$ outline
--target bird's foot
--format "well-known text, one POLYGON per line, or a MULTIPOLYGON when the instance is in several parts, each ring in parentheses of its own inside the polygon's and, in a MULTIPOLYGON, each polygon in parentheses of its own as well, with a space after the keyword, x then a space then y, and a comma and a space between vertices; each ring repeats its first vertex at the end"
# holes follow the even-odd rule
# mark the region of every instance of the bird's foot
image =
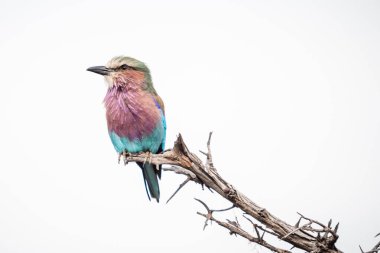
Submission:
POLYGON ((144 165, 146 162, 151 163, 152 161, 152 153, 150 151, 146 151, 148 152, 145 152, 146 156, 143 163, 144 165))
POLYGON ((128 163, 128 159, 127 159, 130 154, 131 153, 126 152, 128 151, 124 151, 120 153, 119 152, 118 163, 120 164, 121 157, 123 157, 124 166, 125 165, 129 164, 128 163))

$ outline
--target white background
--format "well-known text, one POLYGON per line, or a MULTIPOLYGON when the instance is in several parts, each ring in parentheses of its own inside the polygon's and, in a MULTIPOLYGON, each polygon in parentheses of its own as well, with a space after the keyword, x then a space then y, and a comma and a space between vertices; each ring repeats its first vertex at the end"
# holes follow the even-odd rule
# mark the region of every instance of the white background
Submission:
MULTIPOLYGON (((213 146, 214 161, 221 175, 257 203, 293 225, 298 220, 297 211, 326 223, 331 218, 340 224, 338 247, 347 252, 359 252, 358 244, 369 250, 377 241, 372 237, 380 231, 380 189, 379 185, 380 147, 380 5, 378 1, 191 1, 187 2, 169 1, 11 1, 0 2, 0 71, 1 75, 0 106, 0 252, 149 252, 268 252, 264 248, 228 235, 227 231, 214 224, 202 232, 203 219, 195 213, 204 209, 193 197, 201 198, 213 208, 229 207, 228 203, 190 183, 166 206, 165 201, 183 180, 181 176, 165 173, 161 182, 162 201, 158 204, 147 200, 141 173, 136 165, 117 165, 117 156, 108 137, 102 102, 107 87, 100 76, 86 71, 87 67, 104 64, 113 56, 124 54, 145 61, 151 69, 155 86, 165 102, 168 126, 167 147, 171 147, 179 131, 192 151, 204 150, 209 130, 214 131, 213 146)), ((233 219, 239 212, 235 210, 216 217, 233 219)), ((239 221, 250 229, 245 221, 239 217, 239 221)))

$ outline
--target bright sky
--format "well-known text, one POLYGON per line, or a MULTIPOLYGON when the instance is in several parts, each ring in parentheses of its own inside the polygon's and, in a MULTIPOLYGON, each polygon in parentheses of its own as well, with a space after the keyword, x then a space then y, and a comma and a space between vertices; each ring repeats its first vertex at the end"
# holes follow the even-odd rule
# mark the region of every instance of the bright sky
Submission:
MULTIPOLYGON (((380 147, 380 3, 376 1, 190 1, 186 2, 172 1, 8 1, 0 3, 0 65, 2 80, 0 95, 0 155, 0 253, 93 252, 202 252, 268 252, 261 247, 232 236, 215 224, 202 231, 204 220, 195 213, 204 209, 192 199, 198 197, 215 209, 229 207, 228 203, 193 184, 187 186, 166 206, 165 201, 183 180, 181 176, 165 173, 161 182, 162 201, 158 204, 147 200, 141 173, 136 165, 130 164, 126 167, 117 164, 117 156, 108 137, 102 101, 106 92, 106 85, 100 76, 84 71, 87 67, 104 64, 113 56, 124 54, 145 61, 151 70, 155 87, 165 102, 168 126, 167 147, 171 147, 178 133, 182 133, 191 151, 204 150, 209 130, 214 132, 213 143, 214 161, 221 175, 255 202, 289 223, 297 223, 297 212, 324 222, 340 222, 340 237, 337 246, 347 252, 359 252, 358 244, 369 250, 376 242, 373 236, 380 232, 380 189, 379 185, 380 147)), ((232 219, 237 215, 242 225, 249 227, 236 210, 216 217, 232 219)))

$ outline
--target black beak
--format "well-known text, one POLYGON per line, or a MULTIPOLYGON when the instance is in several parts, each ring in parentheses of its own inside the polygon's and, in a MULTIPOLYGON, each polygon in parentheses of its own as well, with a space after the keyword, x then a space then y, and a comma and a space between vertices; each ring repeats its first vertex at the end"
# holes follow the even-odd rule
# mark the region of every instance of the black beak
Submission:
POLYGON ((104 66, 93 66, 95 67, 91 67, 86 70, 89 71, 102 75, 107 76, 111 71, 111 70, 104 66))

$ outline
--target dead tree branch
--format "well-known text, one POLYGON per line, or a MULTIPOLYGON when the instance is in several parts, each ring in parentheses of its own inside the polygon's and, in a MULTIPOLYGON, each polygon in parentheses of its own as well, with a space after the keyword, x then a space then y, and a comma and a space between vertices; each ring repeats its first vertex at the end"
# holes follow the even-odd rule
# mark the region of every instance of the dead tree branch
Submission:
MULTIPOLYGON (((365 251, 361 248, 360 244, 359 247, 362 253, 379 253, 380 251, 380 240, 372 249, 368 251, 365 251)), ((375 238, 379 236, 380 236, 380 233, 378 233, 375 237, 375 238)))
MULTIPOLYGON (((232 203, 234 207, 238 208, 244 212, 244 216, 253 226, 255 236, 245 230, 237 222, 225 222, 217 219, 213 216, 213 212, 219 211, 210 209, 203 201, 197 200, 207 209, 207 214, 197 213, 206 218, 204 229, 207 225, 208 221, 213 221, 229 230, 231 234, 242 236, 251 242, 254 242, 275 252, 286 253, 291 251, 278 248, 263 239, 265 233, 275 236, 281 240, 287 242, 296 248, 302 249, 307 252, 318 253, 340 253, 341 251, 336 248, 335 244, 339 237, 337 233, 339 223, 332 227, 332 220, 327 225, 299 214, 301 219, 293 226, 273 215, 269 211, 255 203, 242 193, 236 189, 219 175, 213 164, 210 145, 211 139, 211 132, 207 144, 208 153, 202 152, 206 157, 205 165, 196 155, 189 151, 183 140, 182 136, 179 135, 172 149, 160 154, 149 155, 149 162, 158 165, 162 164, 173 166, 165 170, 185 175, 187 178, 178 188, 169 200, 187 183, 191 181, 204 185, 211 190, 216 191, 221 196, 232 203), (256 224, 261 223, 263 226, 256 224)), ((130 154, 123 154, 125 163, 132 162, 145 162, 147 158, 146 154, 130 154)), ((378 245, 370 252, 379 252, 378 245)))

